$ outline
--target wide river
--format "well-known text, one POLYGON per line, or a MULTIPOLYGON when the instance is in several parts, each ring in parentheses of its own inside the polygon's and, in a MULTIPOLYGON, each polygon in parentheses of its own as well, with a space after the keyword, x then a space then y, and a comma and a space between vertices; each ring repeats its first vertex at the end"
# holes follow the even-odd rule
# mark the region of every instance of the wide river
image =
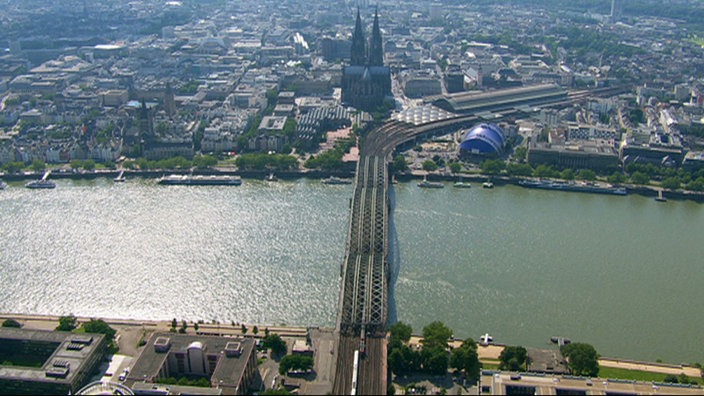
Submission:
MULTIPOLYGON (((630 195, 626 197, 532 190, 509 186, 486 190, 476 185, 470 189, 421 189, 410 183, 394 185, 392 262, 396 272, 392 316, 413 326, 416 333, 433 320, 444 321, 460 339, 490 333, 498 343, 546 348, 551 335, 593 344, 602 356, 666 361, 674 363, 704 361, 704 317, 699 311, 704 274, 704 205, 686 201, 656 202, 651 198, 630 195)), ((107 179, 77 181, 59 180, 55 190, 29 190, 16 183, 0 193, 0 311, 118 318, 211 320, 267 324, 334 326, 338 304, 340 266, 344 257, 352 185, 331 186, 304 179, 271 183, 247 180, 239 187, 209 187, 157 186, 154 180, 133 179, 119 185, 107 179)))

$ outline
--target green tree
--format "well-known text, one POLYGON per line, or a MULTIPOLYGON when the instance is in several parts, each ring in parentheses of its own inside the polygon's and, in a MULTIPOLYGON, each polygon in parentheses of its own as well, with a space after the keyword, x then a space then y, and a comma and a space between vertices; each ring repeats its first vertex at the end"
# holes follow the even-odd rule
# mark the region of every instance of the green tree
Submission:
POLYGON ((438 345, 432 345, 430 346, 424 346, 421 352, 423 371, 431 374, 438 375, 446 374, 449 364, 449 355, 446 349, 438 345))
POLYGON ((560 172, 560 178, 566 180, 573 180, 575 177, 574 171, 570 168, 567 168, 560 172))
POLYGON ((43 161, 38 159, 34 159, 36 160, 33 160, 30 166, 30 167, 33 171, 38 172, 43 171, 46 167, 46 163, 43 161))
POLYGON ((397 375, 403 375, 409 372, 409 365, 404 355, 404 348, 409 348, 403 344, 402 346, 393 349, 388 356, 389 366, 393 373, 397 375))
POLYGON ((449 340, 453 333, 453 331, 440 321, 435 321, 423 327, 423 338, 422 342, 425 348, 431 348, 436 346, 445 349, 449 340))
POLYGON ((247 333, 248 329, 247 328, 243 323, 241 326, 241 332, 243 335, 247 333))
POLYGON ((460 172, 462 168, 462 164, 458 162, 454 161, 449 163, 449 167, 451 172, 456 174, 460 172))
POLYGON ((523 163, 509 163, 506 169, 507 173, 512 176, 531 176, 533 173, 533 168, 529 164, 523 163))
POLYGON ((591 181, 596 180, 596 173, 593 171, 589 169, 580 169, 577 173, 577 177, 582 180, 586 180, 591 181))
POLYGON ((704 191, 704 177, 698 177, 697 179, 693 180, 686 184, 685 188, 688 190, 693 191, 704 191))
POLYGON ((286 354, 287 350, 286 342, 276 333, 270 333, 264 337, 263 341, 264 343, 264 347, 272 350, 273 355, 282 355, 286 354))
POLYGON ((520 146, 514 149, 514 156, 519 162, 523 162, 526 158, 528 149, 524 146, 520 146))
POLYGON ((536 167, 533 173, 533 176, 541 178, 554 178, 559 177, 559 172, 555 170, 552 166, 541 164, 536 167))
POLYGON ((280 388, 282 389, 271 389, 263 390, 265 391, 259 393, 259 395, 292 395, 293 393, 284 388, 280 388))
POLYGON ((392 163, 392 171, 395 172, 404 172, 408 170, 408 165, 404 156, 399 154, 399 155, 395 156, 392 163))
POLYGON ((592 345, 584 343, 572 343, 562 347, 561 351, 563 355, 567 360, 572 374, 577 375, 589 376, 593 377, 597 376, 599 371, 598 360, 598 354, 592 345))
POLYGON ((171 323, 171 327, 174 328, 178 327, 177 326, 177 319, 175 318, 173 318, 171 323))
POLYGON ((17 321, 13 319, 7 319, 3 321, 2 326, 2 327, 17 328, 21 328, 21 324, 17 321))
POLYGON ((87 333, 104 334, 109 343, 113 340, 116 333, 116 330, 110 327, 104 320, 100 319, 91 319, 87 322, 83 323, 82 327, 85 331, 87 333))
POLYGON ((72 169, 77 169, 82 168, 83 164, 83 161, 78 159, 73 159, 71 160, 70 160, 69 164, 72 169))
POLYGON ((630 179, 632 183, 641 185, 645 185, 649 184, 650 178, 648 175, 642 172, 638 171, 637 171, 632 174, 631 173, 630 179))
POLYGON ((636 108, 631 110, 628 116, 630 121, 635 125, 640 124, 638 123, 643 123, 647 120, 645 120, 644 112, 640 108, 636 108))
POLYGON ((673 190, 680 189, 681 185, 679 178, 675 177, 669 177, 662 180, 661 185, 663 188, 673 190))
POLYGON ((24 167, 24 163, 19 161, 12 161, 3 165, 3 169, 9 174, 13 174, 18 172, 21 171, 24 167))
POLYGON ((433 161, 431 160, 427 160, 422 163, 422 169, 425 171, 430 172, 435 171, 438 169, 438 165, 433 161))
POLYGON ((285 355, 281 360, 279 364, 279 374, 283 375, 291 371, 299 370, 305 372, 313 369, 314 364, 314 360, 312 356, 298 355, 285 355))
POLYGON ((252 333, 255 335, 257 335, 259 331, 258 326, 254 325, 256 326, 253 326, 252 333))
POLYGON ((464 372, 465 375, 472 380, 478 380, 481 368, 481 364, 478 357, 476 342, 473 339, 469 338, 464 340, 463 344, 458 348, 453 349, 450 358, 450 366, 464 372))
POLYGON ((502 370, 519 371, 525 371, 526 369, 527 350, 521 346, 508 346, 504 348, 499 357, 500 363, 500 367, 502 370))
POLYGON ((493 160, 486 160, 481 163, 480 166, 482 173, 491 175, 495 175, 501 173, 506 167, 506 163, 498 158, 493 160))
POLYGON ((83 168, 87 171, 91 171, 95 169, 96 165, 95 161, 91 159, 89 159, 84 161, 83 162, 83 168))
POLYGON ((279 93, 277 89, 270 89, 266 91, 267 107, 271 107, 273 108, 276 104, 278 100, 278 95, 279 93))
POLYGON ((678 377, 675 375, 671 374, 664 376, 663 382, 668 383, 679 383, 678 377))
POLYGON ((56 328, 57 331, 71 331, 77 328, 77 318, 72 314, 70 314, 66 316, 61 316, 59 319, 59 324, 56 328))
POLYGON ((409 341, 412 335, 412 326, 400 321, 390 326, 390 337, 393 339, 398 339, 404 343, 409 341))
POLYGON ((208 155, 202 155, 194 157, 193 161, 193 165, 197 167, 198 168, 204 169, 216 165, 218 161, 214 156, 208 155))
POLYGON ((617 184, 622 183, 626 181, 626 178, 621 172, 617 171, 607 177, 607 181, 610 183, 617 184))
POLYGON ((291 137, 295 134, 297 123, 295 118, 294 117, 290 117, 286 119, 286 120, 283 131, 284 135, 291 137))

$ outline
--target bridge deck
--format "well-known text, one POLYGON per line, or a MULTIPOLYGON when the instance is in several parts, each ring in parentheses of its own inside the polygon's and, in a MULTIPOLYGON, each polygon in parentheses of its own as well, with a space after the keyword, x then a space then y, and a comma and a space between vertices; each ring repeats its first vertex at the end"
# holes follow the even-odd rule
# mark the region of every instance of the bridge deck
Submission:
MULTIPOLYGON (((394 120, 386 122, 368 134, 362 147, 356 173, 355 188, 352 200, 346 256, 341 269, 342 278, 337 328, 339 333, 338 356, 333 390, 333 394, 386 394, 387 378, 386 355, 386 333, 389 283, 388 246, 388 218, 389 214, 387 161, 396 148, 401 144, 468 125, 481 119, 475 115, 468 114, 415 126, 394 120), (355 369, 355 350, 360 355, 355 369)), ((588 91, 574 91, 550 104, 536 103, 537 107, 559 106, 584 100, 591 94, 607 94, 619 91, 621 87, 610 87, 588 91)), ((507 111, 502 110, 501 118, 526 116, 524 112, 514 108, 507 111)), ((501 103, 494 104, 500 107, 501 103)))

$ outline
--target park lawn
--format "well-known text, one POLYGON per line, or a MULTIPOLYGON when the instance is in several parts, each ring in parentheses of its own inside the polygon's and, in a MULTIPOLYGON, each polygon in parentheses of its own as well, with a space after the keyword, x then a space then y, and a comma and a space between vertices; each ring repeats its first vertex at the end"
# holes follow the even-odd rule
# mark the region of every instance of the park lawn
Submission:
POLYGON ((484 360, 482 361, 481 362, 483 371, 484 370, 499 370, 499 365, 500 365, 499 361, 488 360, 484 360))
MULTIPOLYGON (((598 376, 601 378, 624 379, 651 382, 662 382, 667 374, 649 372, 637 370, 631 370, 600 366, 598 376)), ((697 383, 701 383, 701 379, 690 377, 690 381, 696 381, 697 383)))

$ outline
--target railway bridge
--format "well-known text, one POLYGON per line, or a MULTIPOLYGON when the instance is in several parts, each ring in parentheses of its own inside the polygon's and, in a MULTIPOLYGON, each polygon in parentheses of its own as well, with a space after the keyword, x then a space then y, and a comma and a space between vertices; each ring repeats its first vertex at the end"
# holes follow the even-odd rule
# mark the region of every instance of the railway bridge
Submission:
POLYGON ((594 90, 573 91, 559 96, 550 91, 549 96, 535 95, 521 98, 520 106, 511 107, 512 97, 499 91, 495 97, 476 103, 481 113, 450 114, 442 119, 414 124, 395 120, 389 120, 370 132, 363 142, 357 167, 352 201, 345 258, 341 268, 341 286, 336 330, 339 335, 336 351, 337 357, 332 394, 366 394, 375 395, 386 394, 388 381, 386 332, 387 328, 389 292, 389 181, 388 162, 395 149, 407 143, 414 144, 418 141, 471 126, 482 121, 498 121, 505 118, 521 118, 542 107, 568 106, 598 94, 608 95, 623 91, 622 87, 594 90))

